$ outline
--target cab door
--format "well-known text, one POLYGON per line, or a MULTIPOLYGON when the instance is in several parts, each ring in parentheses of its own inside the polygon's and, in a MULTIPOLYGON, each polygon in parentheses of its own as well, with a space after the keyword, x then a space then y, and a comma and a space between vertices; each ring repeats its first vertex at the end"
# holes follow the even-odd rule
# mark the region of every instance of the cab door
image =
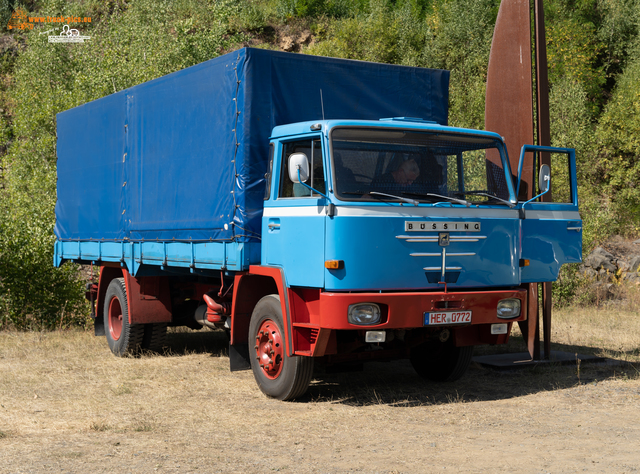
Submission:
POLYGON ((318 193, 326 194, 325 171, 320 135, 313 135, 277 143, 274 159, 274 171, 273 188, 270 198, 265 204, 262 226, 263 264, 283 267, 288 286, 298 286, 322 288, 324 284, 324 262, 326 206, 326 199, 318 193), (295 153, 305 153, 309 163, 310 175, 307 183, 314 191, 298 183, 293 183, 289 177, 289 157, 295 153))
POLYGON ((526 145, 522 147, 518 171, 518 190, 521 225, 521 283, 556 281, 561 266, 566 263, 576 263, 582 261, 582 220, 579 214, 575 157, 575 150, 571 149, 526 145), (540 195, 539 176, 541 165, 548 164, 550 171, 550 188, 547 193, 540 195), (529 199, 525 201, 523 196, 528 194, 529 199))

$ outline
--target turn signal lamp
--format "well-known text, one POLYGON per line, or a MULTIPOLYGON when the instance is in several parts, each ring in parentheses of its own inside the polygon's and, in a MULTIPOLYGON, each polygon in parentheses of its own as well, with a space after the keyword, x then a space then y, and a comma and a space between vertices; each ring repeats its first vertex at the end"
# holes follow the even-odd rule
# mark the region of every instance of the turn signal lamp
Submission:
POLYGON ((520 316, 521 307, 521 303, 520 299, 510 298, 510 299, 499 300, 497 307, 497 317, 503 319, 511 319, 520 316))
POLYGON ((342 260, 328 260, 326 261, 325 262, 325 268, 327 269, 334 270, 338 270, 344 268, 344 261, 342 260))
POLYGON ((381 316, 381 312, 379 306, 373 303, 359 303, 348 306, 348 319, 349 323, 357 325, 373 325, 379 323, 381 316))

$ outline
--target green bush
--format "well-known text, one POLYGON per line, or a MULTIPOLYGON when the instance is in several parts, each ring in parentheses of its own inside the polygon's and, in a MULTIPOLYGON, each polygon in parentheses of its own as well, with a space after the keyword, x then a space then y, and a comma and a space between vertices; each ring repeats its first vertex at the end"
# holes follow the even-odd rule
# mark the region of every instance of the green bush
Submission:
POLYGON ((371 1, 371 13, 362 13, 353 17, 341 20, 337 20, 329 24, 328 30, 321 40, 309 48, 306 52, 310 54, 396 64, 402 64, 403 60, 399 46, 404 32, 411 32, 420 35, 419 30, 413 21, 403 25, 400 21, 396 12, 388 8, 385 1, 371 1))
POLYGON ((588 277, 580 271, 580 264, 569 264, 562 267, 557 281, 552 284, 553 304, 557 307, 564 307, 572 305, 591 305, 596 301, 597 297, 595 290, 592 288, 593 280, 588 277))
POLYGON ((594 171, 595 177, 612 201, 612 207, 619 223, 618 233, 636 235, 640 229, 640 88, 637 81, 640 76, 640 53, 635 56, 618 80, 614 94, 599 121, 597 132, 599 158, 594 171))
POLYGON ((451 71, 450 88, 450 123, 457 126, 484 128, 484 101, 486 74, 493 29, 499 0, 443 0, 434 2, 426 6, 422 2, 409 1, 392 4, 383 0, 371 0, 368 10, 360 12, 351 17, 330 22, 318 41, 305 52, 312 54, 414 66, 447 69, 451 71))
POLYGON ((366 2, 359 0, 354 1, 350 0, 277 0, 275 3, 275 12, 279 18, 287 19, 293 17, 314 17, 322 15, 330 17, 343 17, 358 12, 365 8, 366 2))

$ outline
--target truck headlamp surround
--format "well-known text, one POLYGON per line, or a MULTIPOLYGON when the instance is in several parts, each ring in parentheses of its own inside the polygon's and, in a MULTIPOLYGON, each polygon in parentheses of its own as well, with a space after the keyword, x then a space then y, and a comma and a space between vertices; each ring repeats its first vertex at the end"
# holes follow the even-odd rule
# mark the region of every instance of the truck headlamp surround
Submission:
POLYGON ((504 299, 499 301, 497 307, 497 317, 501 319, 511 319, 520 316, 521 312, 521 300, 516 298, 510 298, 508 299, 504 299))
POLYGON ((379 305, 372 303, 356 303, 358 304, 349 305, 348 310, 348 320, 350 324, 359 325, 371 325, 378 324, 381 319, 381 311, 379 305))

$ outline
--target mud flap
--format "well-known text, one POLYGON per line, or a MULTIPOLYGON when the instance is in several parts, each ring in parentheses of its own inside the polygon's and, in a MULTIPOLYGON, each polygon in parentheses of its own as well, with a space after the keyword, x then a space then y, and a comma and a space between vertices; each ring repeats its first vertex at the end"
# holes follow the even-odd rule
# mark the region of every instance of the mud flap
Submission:
POLYGON ((102 319, 95 319, 94 322, 94 335, 97 336, 105 336, 104 320, 102 319))
POLYGON ((250 361, 249 356, 248 344, 237 344, 231 345, 230 343, 229 348, 230 371, 236 371, 247 370, 251 369, 250 361))

